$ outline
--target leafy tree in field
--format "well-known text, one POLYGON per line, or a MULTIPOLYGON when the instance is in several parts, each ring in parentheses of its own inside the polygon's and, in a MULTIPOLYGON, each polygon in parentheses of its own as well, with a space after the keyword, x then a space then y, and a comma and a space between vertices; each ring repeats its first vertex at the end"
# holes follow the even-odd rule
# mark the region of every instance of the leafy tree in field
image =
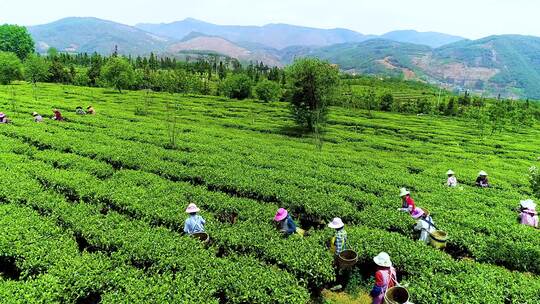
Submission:
POLYGON ((363 97, 366 109, 368 110, 369 117, 372 117, 372 111, 376 109, 377 105, 377 102, 375 92, 372 88, 369 88, 365 93, 363 97))
POLYGON ((20 60, 14 53, 6 52, 0 52, 0 84, 6 85, 10 83, 15 80, 20 79, 22 75, 22 65, 20 60))
POLYGON ((31 36, 27 31, 26 27, 14 25, 0 25, 0 51, 7 52, 11 52, 15 54, 21 60, 26 59, 30 54, 34 53, 34 42, 31 36))
POLYGON ((117 89, 121 93, 123 89, 127 89, 131 86, 135 79, 135 74, 133 68, 129 62, 125 59, 117 57, 111 57, 104 66, 101 72, 101 77, 111 86, 117 89))
POLYGON ((393 104, 394 100, 393 95, 390 93, 384 93, 380 98, 380 109, 383 111, 391 111, 392 109, 393 104))
POLYGON ((48 78, 49 74, 50 65, 48 61, 41 57, 36 55, 32 55, 28 57, 24 63, 24 73, 25 79, 35 85, 38 82, 44 81, 48 78))
POLYGON ((325 122, 328 112, 328 106, 331 100, 335 95, 336 90, 339 86, 339 70, 328 63, 315 58, 306 58, 295 61, 293 65, 289 66, 286 71, 288 80, 288 90, 290 90, 292 113, 297 123, 303 127, 310 131, 317 131, 318 126, 325 122))
POLYGON ((451 97, 448 102, 447 106, 445 110, 445 115, 452 116, 454 116, 458 114, 458 104, 455 99, 454 97, 451 97))
POLYGON ((221 93, 227 97, 241 100, 249 97, 251 93, 252 81, 248 75, 242 74, 232 75, 227 77, 222 83, 220 87, 221 93))
POLYGON ((101 74, 102 64, 103 66, 103 60, 102 58, 99 54, 95 53, 91 56, 90 63, 90 67, 88 71, 87 72, 88 77, 90 81, 91 86, 96 86, 98 83, 98 79, 101 74))
POLYGON ((255 94, 257 98, 266 102, 279 100, 282 94, 280 85, 276 82, 264 79, 256 84, 254 91, 255 89, 255 94))

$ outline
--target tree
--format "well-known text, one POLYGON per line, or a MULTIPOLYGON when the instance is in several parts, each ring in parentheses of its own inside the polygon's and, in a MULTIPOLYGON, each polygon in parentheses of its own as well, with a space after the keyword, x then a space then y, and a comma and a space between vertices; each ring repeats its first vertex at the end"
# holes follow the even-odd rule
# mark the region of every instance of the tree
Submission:
POLYGON ((26 80, 30 82, 35 86, 37 82, 44 81, 48 78, 50 65, 45 59, 39 56, 35 55, 30 55, 24 63, 24 75, 26 80))
POLYGON ((282 94, 280 85, 276 82, 265 79, 261 81, 256 85, 254 90, 257 97, 259 99, 266 102, 279 100, 282 94))
POLYGON ((30 54, 34 53, 34 42, 31 36, 27 31, 26 27, 14 25, 0 25, 0 51, 7 52, 11 52, 15 54, 21 60, 26 59, 30 54))
POLYGON ((290 90, 292 115, 298 124, 308 130, 317 132, 319 125, 325 122, 328 112, 328 106, 332 97, 334 97, 339 85, 339 70, 328 63, 315 58, 305 58, 295 61, 292 65, 288 67, 286 71, 288 83, 288 90, 290 90))
POLYGON ((5 85, 10 83, 15 80, 20 79, 22 75, 22 65, 20 59, 14 53, 8 52, 0 52, 0 84, 5 85))
POLYGON ((101 77, 111 86, 117 89, 121 93, 123 89, 127 89, 131 86, 135 79, 134 71, 130 63, 126 59, 118 57, 111 57, 107 62, 103 68, 101 73, 101 77))
POLYGON ((393 104, 394 100, 393 95, 390 93, 384 93, 380 98, 380 109, 383 111, 391 111, 392 109, 393 104))
POLYGON ((237 74, 229 76, 221 83, 220 90, 222 94, 228 97, 241 100, 249 97, 251 93, 252 81, 248 75, 244 74, 237 74))
POLYGON ((372 117, 372 111, 376 109, 377 105, 376 96, 375 92, 373 88, 369 88, 367 92, 362 96, 365 104, 366 109, 368 109, 368 113, 369 117, 372 117))

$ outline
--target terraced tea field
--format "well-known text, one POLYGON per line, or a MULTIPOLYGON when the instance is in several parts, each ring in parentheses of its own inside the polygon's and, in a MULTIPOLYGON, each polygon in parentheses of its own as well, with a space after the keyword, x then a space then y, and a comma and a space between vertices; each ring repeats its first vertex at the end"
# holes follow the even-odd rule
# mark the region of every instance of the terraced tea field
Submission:
POLYGON ((0 126, 0 273, 0 298, 3 303, 306 303, 334 282, 333 256, 324 245, 334 232, 323 224, 337 215, 345 220, 350 244, 361 256, 356 272, 362 276, 361 285, 371 288, 372 257, 382 250, 390 253, 402 282, 407 283, 414 303, 538 303, 540 298, 540 231, 518 225, 515 211, 520 199, 529 198, 528 168, 539 161, 540 131, 538 127, 519 133, 505 133, 482 140, 470 120, 378 113, 371 119, 363 112, 333 107, 321 150, 311 138, 296 135, 286 104, 228 100, 219 98, 155 94, 146 99, 143 92, 130 92, 120 95, 107 90, 40 84, 36 99, 31 85, 14 85, 14 94, 6 87, 0 88, 0 107, 15 123, 0 126), (451 235, 445 253, 416 242, 412 229, 414 220, 396 209, 402 205, 398 196, 400 187, 410 188, 418 206, 429 209, 439 227, 451 235), (212 242, 208 247, 182 234, 184 210, 190 200, 200 205, 212 242), (304 228, 310 228, 311 236, 282 238, 271 220, 278 207, 287 207, 304 228), (69 121, 58 122, 47 119, 42 125, 32 122, 31 111, 52 116, 51 108, 59 108, 69 121), (171 117, 166 105, 173 99, 177 101, 177 147, 170 145, 171 117), (494 186, 488 190, 473 187, 477 171, 486 169, 494 186), (445 188, 445 172, 450 168, 457 172, 461 188, 445 188), (98 111, 96 116, 75 116, 74 107, 91 105, 98 111), (139 115, 144 104, 149 105, 145 115, 139 115))

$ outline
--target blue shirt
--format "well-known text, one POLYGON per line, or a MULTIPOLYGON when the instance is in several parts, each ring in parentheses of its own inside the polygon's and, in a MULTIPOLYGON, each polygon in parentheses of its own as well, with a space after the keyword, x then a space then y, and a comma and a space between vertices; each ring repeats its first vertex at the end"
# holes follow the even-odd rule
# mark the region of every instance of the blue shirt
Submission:
POLYGON ((282 231, 286 236, 294 234, 296 231, 296 225, 290 215, 288 215, 286 219, 282 221, 281 226, 281 233, 282 231))
POLYGON ((197 215, 190 215, 188 219, 185 220, 184 228, 184 232, 187 234, 192 234, 202 232, 204 232, 204 229, 205 221, 201 216, 197 215))

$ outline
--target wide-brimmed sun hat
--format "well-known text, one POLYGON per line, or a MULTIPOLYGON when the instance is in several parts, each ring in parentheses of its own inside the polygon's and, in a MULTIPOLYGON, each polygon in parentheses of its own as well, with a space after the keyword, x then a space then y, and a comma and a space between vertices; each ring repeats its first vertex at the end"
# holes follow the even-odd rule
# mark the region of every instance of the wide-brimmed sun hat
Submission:
POLYGON ((6 117, 4 116, 6 115, 2 112, 0 112, 0 118, 6 117))
POLYGON ((336 217, 328 225, 328 227, 335 229, 338 229, 344 227, 344 223, 343 222, 340 218, 336 217))
POLYGON ((197 204, 191 203, 190 203, 186 209, 185 212, 188 213, 195 213, 200 211, 200 209, 195 205, 197 204))
POLYGON ((400 197, 402 197, 410 194, 410 192, 405 188, 401 188, 400 191, 400 197))
POLYGON ((448 170, 446 174, 449 175, 455 175, 455 172, 452 170, 448 170))
POLYGON ((36 116, 39 114, 37 112, 33 112, 32 115, 32 116, 36 116))
POLYGON ((373 258, 373 260, 378 266, 385 267, 391 267, 392 265, 392 261, 391 263, 390 257, 387 252, 382 252, 373 258))
POLYGON ((276 214, 275 213, 274 221, 278 221, 278 222, 283 220, 284 219, 288 216, 288 212, 287 210, 283 208, 279 208, 276 214))
POLYGON ((421 210, 423 209, 416 207, 418 208, 415 208, 411 213, 411 215, 414 219, 418 219, 425 214, 424 210, 421 210))
POLYGON ((528 209, 533 211, 536 210, 536 205, 533 200, 529 199, 525 200, 520 201, 520 204, 523 209, 528 209))
POLYGON ((484 171, 480 171, 478 175, 481 176, 488 176, 488 174, 484 171))

